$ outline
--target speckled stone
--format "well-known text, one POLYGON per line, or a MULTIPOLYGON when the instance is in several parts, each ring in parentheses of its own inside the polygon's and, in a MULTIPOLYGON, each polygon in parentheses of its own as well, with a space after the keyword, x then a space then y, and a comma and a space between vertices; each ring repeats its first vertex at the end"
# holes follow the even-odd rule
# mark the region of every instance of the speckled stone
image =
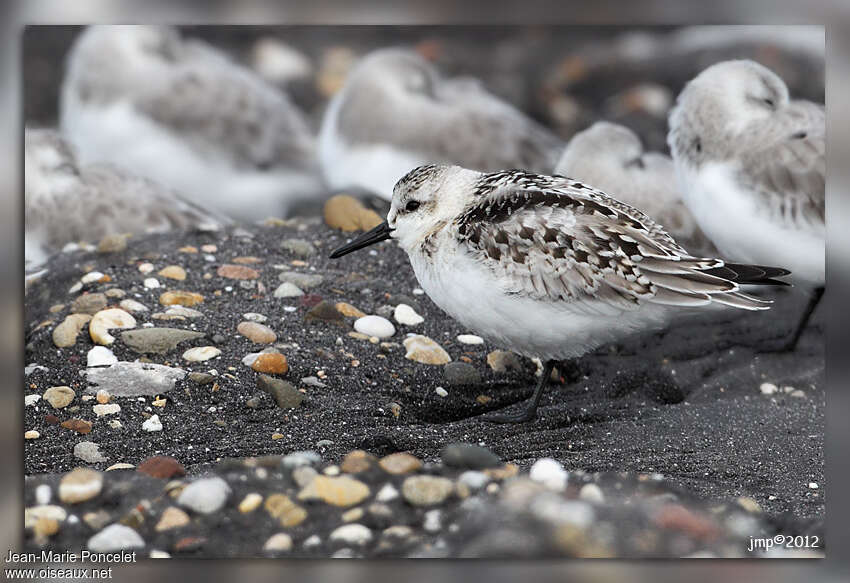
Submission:
POLYGON ((379 464, 382 469, 388 473, 398 475, 410 473, 419 469, 423 466, 422 461, 410 454, 405 452, 397 452, 386 456, 380 460, 379 464))
POLYGON ((431 506, 442 503, 452 492, 454 488, 453 482, 449 479, 443 477, 427 475, 419 475, 406 478, 402 485, 402 495, 406 501, 415 506, 431 506))
POLYGON ((365 500, 370 494, 370 488, 364 483, 348 476, 341 476, 331 477, 318 474, 311 482, 298 493, 298 500, 310 500, 319 499, 329 504, 342 507, 353 506, 365 500))
POLYGON ((74 504, 89 500, 99 495, 102 489, 103 483, 103 478, 100 472, 87 468, 76 468, 67 474, 61 479, 58 490, 58 494, 61 501, 65 503, 74 504))
POLYGON ((257 344, 270 344, 276 341, 277 337, 273 330, 267 326, 256 322, 244 321, 237 326, 237 332, 248 339, 257 344))
POLYGON ((296 526, 301 523, 306 519, 308 514, 306 510, 292 501, 287 495, 279 493, 274 493, 266 497, 264 508, 269 515, 278 520, 281 525, 287 528, 296 526))

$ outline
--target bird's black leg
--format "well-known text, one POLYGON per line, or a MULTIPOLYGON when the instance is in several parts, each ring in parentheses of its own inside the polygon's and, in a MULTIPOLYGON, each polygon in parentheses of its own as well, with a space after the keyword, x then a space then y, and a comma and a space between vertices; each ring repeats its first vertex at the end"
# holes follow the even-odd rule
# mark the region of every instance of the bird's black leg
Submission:
POLYGON ((482 416, 482 420, 495 423, 521 423, 532 420, 536 417, 536 411, 543 393, 552 373, 557 361, 550 360, 545 363, 543 372, 533 394, 530 404, 526 408, 519 412, 514 414, 494 414, 482 416))
POLYGON ((814 290, 805 310, 802 315, 794 332, 790 339, 779 347, 775 352, 793 352, 795 349, 802 334, 806 328, 811 317, 823 296, 825 289, 823 285, 814 290))

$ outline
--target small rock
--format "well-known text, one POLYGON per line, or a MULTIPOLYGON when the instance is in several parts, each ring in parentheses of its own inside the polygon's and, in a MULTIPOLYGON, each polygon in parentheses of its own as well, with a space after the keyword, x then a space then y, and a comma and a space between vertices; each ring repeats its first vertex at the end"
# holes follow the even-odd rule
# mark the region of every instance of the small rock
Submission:
POLYGON ((37 394, 31 394, 25 396, 25 406, 32 406, 41 399, 41 396, 37 394))
POLYGON ((210 514, 218 511, 223 507, 231 491, 229 485, 221 477, 213 477, 194 481, 184 488, 177 499, 178 504, 195 512, 203 514, 210 514))
POLYGON ((442 503, 452 492, 454 488, 453 482, 447 478, 428 475, 419 475, 406 478, 402 485, 402 494, 406 501, 415 506, 430 506, 442 503))
POLYGON ((274 518, 278 520, 281 525, 287 528, 296 526, 304 521, 307 517, 307 511, 303 508, 292 501, 288 496, 279 493, 275 493, 267 496, 264 506, 267 513, 274 518))
POLYGON ((204 296, 199 293, 179 290, 175 291, 167 291, 161 294, 159 298, 160 305, 180 305, 188 307, 204 302, 204 296))
POLYGON ((354 508, 345 512, 341 515, 342 522, 354 522, 358 520, 362 519, 365 513, 362 508, 358 507, 359 508, 354 508))
POLYGON ((341 472, 350 473, 359 473, 370 469, 378 460, 374 455, 362 450, 353 450, 346 455, 340 465, 341 472))
POLYGON ((316 248, 308 241, 301 239, 285 239, 280 244, 281 249, 301 258, 307 258, 316 254, 316 248))
POLYGON ((229 279, 244 280, 251 280, 259 278, 260 274, 257 270, 244 265, 224 264, 217 269, 217 274, 221 277, 229 279))
POLYGON ((417 457, 405 452, 397 452, 386 456, 380 460, 379 464, 382 469, 388 473, 398 475, 410 473, 419 469, 423 466, 422 462, 417 457))
POLYGON ((108 459, 99 452, 99 445, 92 442, 84 441, 74 445, 73 452, 74 456, 88 463, 93 463, 106 462, 108 459))
MULTIPOLYGON (((110 367, 89 369, 87 376, 89 382, 109 391, 112 395, 121 397, 132 396, 151 396, 164 393, 173 389, 176 381, 184 378, 186 374, 184 370, 151 363, 120 361, 110 367)), ((97 388, 89 388, 88 391, 94 393, 97 388)))
POLYGON ((293 284, 302 290, 307 289, 321 285, 324 279, 321 275, 315 274, 306 274, 288 271, 286 271, 279 274, 278 278, 281 282, 293 284))
POLYGON ((439 532, 442 526, 442 513, 440 509, 432 509, 424 513, 423 528, 426 532, 434 533, 439 532))
POLYGON ((257 493, 253 492, 248 494, 247 494, 239 504, 238 509, 241 513, 246 514, 251 513, 259 507, 263 500, 263 496, 257 493))
POLYGON ((111 404, 102 404, 94 405, 92 409, 98 418, 107 415, 117 414, 121 411, 121 407, 116 402, 111 404))
POLYGON ((100 253, 113 253, 126 251, 127 245, 127 240, 130 236, 127 234, 110 234, 103 237, 98 243, 97 250, 100 253))
POLYGON ((165 267, 158 272, 159 276, 179 281, 184 281, 187 275, 185 269, 179 266, 175 265, 170 265, 165 267))
POLYGON ((186 475, 186 471, 182 464, 174 458, 169 456, 155 456, 145 460, 138 466, 137 471, 158 479, 169 479, 186 475))
POLYGON ((135 318, 127 312, 118 308, 110 308, 98 312, 94 315, 89 324, 89 332, 93 341, 98 344, 108 346, 114 342, 115 338, 108 333, 109 330, 117 328, 121 329, 134 328, 137 324, 135 318))
POLYGON ((402 303, 397 305, 394 311, 394 319, 400 324, 410 326, 414 326, 424 322, 424 318, 417 313, 411 306, 402 303))
POLYGON ((25 439, 30 440, 38 439, 40 437, 40 433, 38 431, 34 430, 27 430, 29 431, 25 431, 24 436, 25 439))
POLYGON ((460 343, 468 345, 480 345, 484 343, 484 339, 476 335, 466 334, 457 335, 457 339, 460 343))
POLYGON ((588 502, 601 504, 604 500, 604 496, 599 486, 593 483, 587 483, 581 487, 579 494, 579 498, 588 502))
POLYGON ((446 364, 451 361, 451 358, 445 350, 437 343, 429 337, 421 335, 409 335, 403 342, 407 351, 404 358, 425 364, 438 365, 446 364))
POLYGON ((560 492, 565 490, 568 477, 568 473, 559 462, 551 458, 541 458, 534 463, 530 469, 529 476, 532 480, 542 484, 549 489, 560 492))
POLYGON ((162 431, 163 426, 158 415, 155 414, 142 423, 142 430, 149 432, 155 432, 162 431))
POLYGON ((103 346, 94 346, 87 354, 87 367, 91 367, 110 366, 118 362, 117 358, 111 350, 103 346))
POLYGON ((147 289, 156 289, 161 287, 160 282, 156 278, 150 277, 143 280, 143 287, 147 289))
MULTIPOLYGON (((83 276, 80 280, 83 284, 93 283, 98 282, 102 282, 109 277, 100 272, 96 271, 91 271, 83 276)), ((105 280, 108 281, 108 279, 105 280)))
POLYGON ((117 523, 108 526, 101 531, 90 538, 87 543, 88 550, 99 553, 107 553, 136 548, 143 548, 145 545, 144 541, 138 533, 130 527, 117 523))
POLYGON ((357 319, 354 323, 354 329, 358 332, 371 337, 384 338, 388 338, 394 335, 396 330, 392 323, 388 320, 380 316, 373 315, 369 315, 357 319))
POLYGON ((249 312, 242 315, 243 319, 249 321, 263 323, 269 319, 265 315, 258 313, 253 312, 249 312))
POLYGON ((489 450, 483 447, 477 445, 464 443, 453 443, 444 447, 441 453, 441 459, 446 466, 465 469, 477 470, 497 467, 501 465, 499 457, 489 450))
POLYGON ((765 382, 760 385, 760 390, 762 394, 769 395, 775 394, 778 390, 778 388, 774 383, 765 382))
POLYGON ((53 330, 52 337, 54 344, 60 348, 72 346, 74 345, 79 334, 84 327, 93 317, 87 314, 70 314, 53 330))
POLYGON ((487 362, 491 369, 496 372, 517 371, 522 370, 522 364, 518 356, 511 352, 500 350, 496 350, 489 353, 487 357, 487 362))
POLYGON ((203 337, 204 333, 174 328, 159 328, 153 327, 123 332, 121 336, 122 341, 134 351, 143 354, 165 354, 174 349, 182 342, 203 337))
POLYGON ((257 344, 272 344, 277 338, 276 334, 267 326, 255 322, 243 321, 237 327, 237 332, 257 344))
POLYGON ((270 394, 275 400, 279 408, 286 409, 291 409, 299 407, 304 398, 304 394, 299 391, 289 382, 262 374, 257 379, 257 387, 270 394))
POLYGON ((102 389, 97 391, 96 395, 96 399, 98 403, 103 404, 109 403, 111 396, 109 392, 102 389))
POLYGON ((43 399, 50 403, 53 408, 60 409, 68 406, 75 399, 75 391, 69 387, 65 386, 56 386, 46 390, 42 396, 43 399))
POLYGON ((359 231, 368 231, 382 222, 382 218, 372 210, 367 208, 356 198, 349 195, 336 195, 325 202, 323 213, 325 222, 329 226, 346 232, 359 231))
POLYGON ((808 484, 808 488, 811 489, 819 489, 819 484, 815 482, 809 482, 808 484))
POLYGON ((304 292, 298 287, 294 284, 289 282, 284 282, 277 287, 273 294, 274 298, 288 298, 302 296, 304 295, 304 292))
POLYGON ((214 382, 216 377, 212 374, 199 372, 190 372, 188 375, 189 380, 199 385, 205 385, 210 384, 214 382))
POLYGON ((61 423, 61 426, 67 429, 69 429, 84 435, 89 433, 92 428, 91 422, 76 418, 72 418, 61 423))
POLYGON ((35 524, 42 519, 53 519, 60 523, 66 520, 67 516, 66 510, 57 505, 42 505, 38 506, 25 508, 24 515, 24 528, 29 529, 34 528, 35 524))
POLYGON ((220 349, 213 346, 204 346, 200 347, 196 347, 186 350, 183 354, 183 359, 192 362, 201 362, 206 361, 221 355, 222 351, 220 349))
POLYGON ((71 303, 71 314, 85 314, 94 315, 107 307, 108 303, 106 296, 102 293, 88 293, 78 297, 71 303))
POLYGON ((310 483, 299 492, 298 500, 309 500, 320 499, 329 504, 342 507, 352 506, 360 503, 370 495, 370 489, 366 484, 348 476, 331 477, 318 474, 310 483))
POLYGON ((331 541, 338 542, 348 545, 363 546, 370 542, 373 537, 371 530, 362 524, 354 523, 341 526, 332 531, 329 537, 331 541))
POLYGON ((286 533, 276 533, 269 538, 263 545, 263 551, 268 552, 286 552, 292 550, 293 542, 291 536, 286 533))
POLYGON ((443 397, 449 396, 448 395, 448 393, 445 388, 439 386, 435 388, 435 392, 438 396, 443 397))
POLYGON ((481 382, 480 374, 474 366, 465 362, 449 362, 444 367, 443 371, 446 382, 451 385, 475 385, 481 382))
POLYGON ((350 317, 361 318, 367 315, 352 305, 348 303, 344 302, 339 302, 334 305, 338 311, 346 317, 350 317))
POLYGON ((155 532, 163 532, 184 526, 190 523, 191 519, 183 510, 173 506, 168 506, 163 512, 158 522, 155 527, 155 532))
POLYGON ((375 497, 376 501, 384 503, 385 502, 389 502, 398 498, 399 494, 398 490, 390 483, 387 483, 379 490, 375 497))
POLYGON ((313 465, 318 463, 321 461, 321 457, 317 452, 308 450, 306 451, 299 451, 286 455, 281 461, 284 468, 293 468, 306 465, 313 465))
POLYGON ((52 492, 51 487, 47 484, 39 484, 35 489, 34 495, 35 495, 36 504, 41 505, 45 505, 49 504, 52 496, 52 492))
POLYGON ((286 357, 282 354, 278 353, 261 353, 252 361, 251 368, 257 372, 273 374, 285 374, 289 369, 286 357))
POLYGON ((148 262, 145 262, 138 265, 138 271, 143 274, 146 274, 152 272, 154 268, 154 265, 148 262))
POLYGON ((131 470, 136 468, 133 464, 119 462, 111 465, 104 470, 107 472, 121 470, 131 470))
POLYGON ((333 303, 326 301, 321 301, 309 310, 305 315, 304 320, 309 322, 316 320, 331 323, 340 324, 344 322, 344 317, 342 313, 338 311, 333 303))
POLYGON ((476 491, 485 487, 490 480, 489 476, 483 472, 474 470, 466 470, 458 478, 458 485, 462 484, 471 491, 476 491))
POLYGON ((293 479, 300 488, 304 488, 311 483, 318 473, 312 466, 299 466, 292 471, 292 475, 293 479))

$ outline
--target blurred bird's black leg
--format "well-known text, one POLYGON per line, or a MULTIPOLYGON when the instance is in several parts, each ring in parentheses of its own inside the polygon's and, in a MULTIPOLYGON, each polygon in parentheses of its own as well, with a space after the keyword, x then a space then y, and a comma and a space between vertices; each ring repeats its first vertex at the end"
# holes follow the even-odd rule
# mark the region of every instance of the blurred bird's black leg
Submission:
POLYGON ((822 298, 825 289, 822 285, 821 287, 815 288, 794 332, 790 339, 776 350, 778 352, 793 352, 796 348, 802 334, 806 328, 811 317, 822 298))
POLYGON ((536 387, 529 404, 526 408, 515 414, 494 414, 482 416, 482 420, 494 423, 521 423, 532 420, 536 417, 536 411, 543 393, 552 373, 557 361, 553 360, 549 360, 545 364, 539 381, 536 387))

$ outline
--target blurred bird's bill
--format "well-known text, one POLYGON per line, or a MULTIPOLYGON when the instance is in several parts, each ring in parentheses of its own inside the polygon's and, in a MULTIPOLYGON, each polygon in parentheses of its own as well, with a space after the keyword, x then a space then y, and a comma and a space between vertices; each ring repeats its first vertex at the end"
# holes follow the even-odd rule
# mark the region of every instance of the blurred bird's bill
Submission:
POLYGON ((364 233, 347 244, 338 248, 331 253, 330 258, 335 259, 371 245, 391 238, 393 229, 391 229, 386 221, 385 221, 369 231, 364 233))

